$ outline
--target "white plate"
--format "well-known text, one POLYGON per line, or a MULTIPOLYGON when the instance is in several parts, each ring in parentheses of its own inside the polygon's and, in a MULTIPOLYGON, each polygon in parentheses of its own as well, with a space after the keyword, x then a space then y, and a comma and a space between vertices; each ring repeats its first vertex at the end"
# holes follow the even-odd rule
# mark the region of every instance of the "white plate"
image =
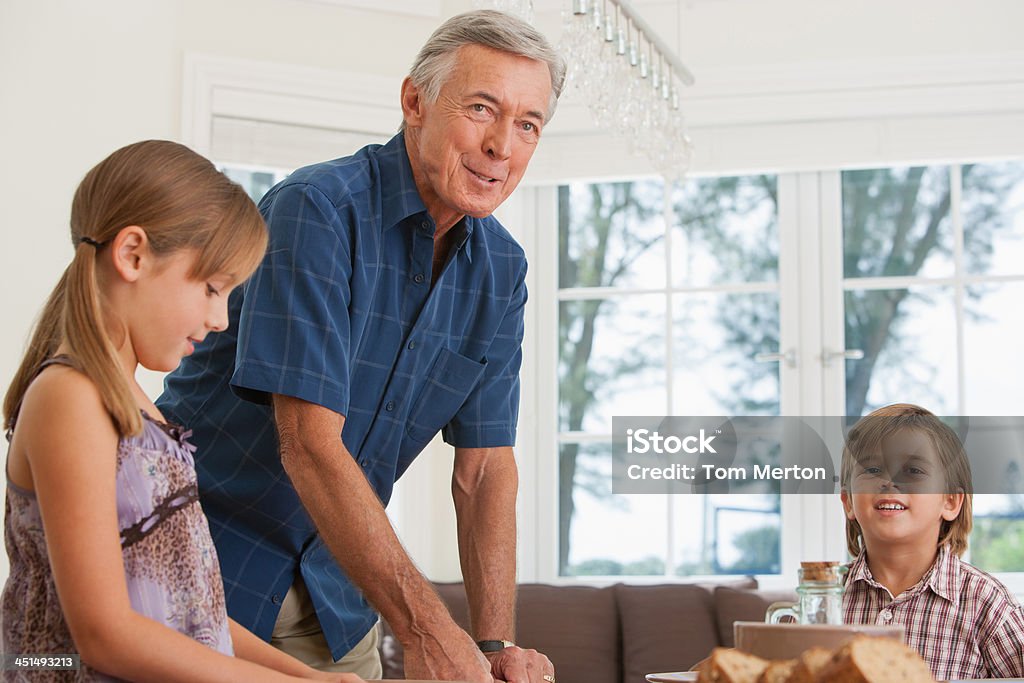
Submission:
POLYGON ((693 682, 698 680, 698 672, 692 671, 678 672, 655 673, 647 674, 646 679, 651 683, 670 683, 693 682))

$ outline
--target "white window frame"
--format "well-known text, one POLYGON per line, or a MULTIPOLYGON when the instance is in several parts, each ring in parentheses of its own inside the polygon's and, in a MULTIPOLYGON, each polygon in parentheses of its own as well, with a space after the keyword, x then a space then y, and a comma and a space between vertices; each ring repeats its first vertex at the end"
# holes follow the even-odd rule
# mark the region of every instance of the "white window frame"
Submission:
MULTIPOLYGON (((948 277, 844 278, 842 272, 842 236, 841 175, 839 171, 785 173, 778 176, 780 257, 778 290, 780 298, 780 352, 794 354, 795 364, 780 364, 781 415, 844 415, 844 363, 837 359, 825 364, 824 359, 844 350, 844 293, 850 289, 899 287, 917 285, 953 285, 959 293, 958 304, 962 309, 963 287, 979 282, 1022 282, 1024 276, 969 276, 961 272, 962 246, 956 249, 957 274, 948 277)), ((556 281, 558 244, 557 199, 555 187, 535 188, 540 207, 534 222, 538 234, 536 271, 546 280, 535 283, 543 300, 534 323, 538 360, 547 366, 536 374, 547 379, 537 386, 537 453, 551 453, 557 458, 559 443, 610 439, 610 435, 558 433, 557 371, 558 303, 568 291, 574 300, 578 290, 559 290, 556 281)), ((763 585, 789 585, 801 559, 812 557, 839 559, 845 557, 844 518, 836 495, 782 496, 782 574, 757 577, 763 585)), ((559 583, 603 583, 609 579, 555 575, 558 564, 558 507, 543 500, 558 500, 558 482, 550 464, 539 475, 535 525, 538 539, 537 570, 543 581, 559 583)), ((950 167, 952 222, 957 243, 961 245, 959 165, 950 167)), ((666 512, 666 544, 651 550, 674 559, 672 529, 675 521, 671 499, 666 512)), ((959 347, 957 414, 966 414, 963 349, 959 347)), ((688 577, 676 579, 668 575, 629 578, 630 582, 727 580, 731 577, 688 577)), ((999 577, 1015 591, 1024 591, 1024 572, 1002 573, 999 577)), ((963 311, 958 309, 956 334, 962 348, 963 311)), ((661 290, 643 289, 669 297, 680 289, 667 286, 661 290)), ((668 237, 674 224, 669 205, 665 207, 668 237)), ((589 294, 607 296, 608 288, 594 288, 589 294)), ((633 292, 625 287, 617 292, 627 296, 633 292)), ((671 388, 671 366, 666 371, 671 388)), ((736 287, 724 286, 718 289, 733 291, 736 287)), ((666 561, 666 570, 671 573, 671 561, 666 561)))

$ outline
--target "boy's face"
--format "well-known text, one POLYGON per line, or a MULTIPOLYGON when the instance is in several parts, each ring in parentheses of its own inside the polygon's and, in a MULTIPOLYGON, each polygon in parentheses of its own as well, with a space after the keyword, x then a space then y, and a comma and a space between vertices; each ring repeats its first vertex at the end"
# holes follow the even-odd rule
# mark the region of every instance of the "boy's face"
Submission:
POLYGON ((897 543, 915 543, 934 544, 937 540, 942 521, 953 521, 959 514, 965 497, 962 492, 950 493, 948 489, 945 470, 929 435, 917 430, 904 429, 884 437, 879 452, 865 454, 856 462, 848 485, 850 490, 843 489, 841 496, 847 517, 860 523, 867 545, 885 545, 897 543))

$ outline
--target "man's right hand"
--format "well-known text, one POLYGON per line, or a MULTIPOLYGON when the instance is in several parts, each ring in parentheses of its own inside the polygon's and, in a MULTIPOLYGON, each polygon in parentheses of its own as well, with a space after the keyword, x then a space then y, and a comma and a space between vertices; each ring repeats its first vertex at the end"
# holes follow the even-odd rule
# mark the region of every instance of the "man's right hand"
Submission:
POLYGON ((404 655, 404 667, 406 678, 413 679, 452 681, 464 681, 474 683, 493 683, 490 664, 468 633, 454 625, 441 634, 429 633, 420 634, 408 643, 403 643, 404 655))

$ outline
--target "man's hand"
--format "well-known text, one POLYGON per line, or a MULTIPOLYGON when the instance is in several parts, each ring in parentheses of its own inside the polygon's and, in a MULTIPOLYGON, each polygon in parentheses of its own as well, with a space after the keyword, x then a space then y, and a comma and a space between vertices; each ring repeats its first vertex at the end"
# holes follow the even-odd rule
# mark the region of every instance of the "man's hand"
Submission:
POLYGON ((412 644, 403 644, 404 652, 404 667, 406 678, 449 681, 453 680, 477 683, 493 683, 491 672, 491 665, 475 643, 465 631, 455 628, 437 640, 432 635, 425 635, 412 644))
POLYGON ((515 646, 511 646, 487 655, 491 665, 491 672, 495 679, 509 683, 554 683, 555 679, 553 665, 545 655, 533 649, 525 649, 515 646))

